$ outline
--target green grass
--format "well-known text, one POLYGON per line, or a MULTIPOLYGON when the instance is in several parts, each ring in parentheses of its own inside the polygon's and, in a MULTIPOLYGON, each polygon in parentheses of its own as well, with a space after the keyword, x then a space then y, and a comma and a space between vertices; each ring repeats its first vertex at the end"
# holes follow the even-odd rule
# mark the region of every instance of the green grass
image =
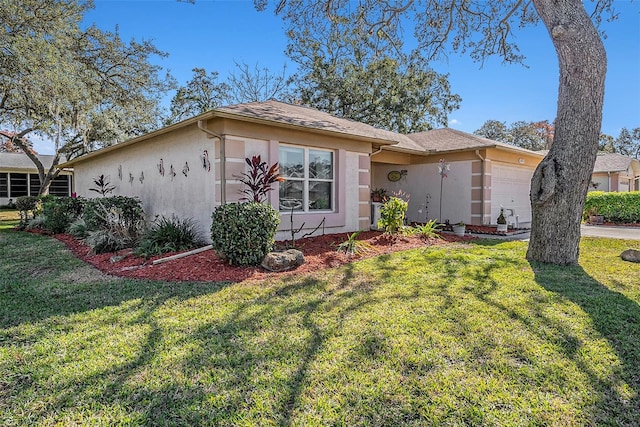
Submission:
POLYGON ((5 229, 9 229, 14 227, 19 224, 20 220, 20 216, 18 211, 14 210, 0 210, 0 230, 5 229))
POLYGON ((439 425, 537 426, 636 425, 640 406, 640 265, 621 262, 618 253, 638 242, 583 238, 580 267, 530 266, 524 259, 526 243, 487 241, 415 250, 383 256, 308 275, 264 282, 224 283, 172 283, 130 280, 102 276, 69 255, 56 240, 37 235, 0 230, 0 425, 293 425, 297 426, 354 425, 439 425))

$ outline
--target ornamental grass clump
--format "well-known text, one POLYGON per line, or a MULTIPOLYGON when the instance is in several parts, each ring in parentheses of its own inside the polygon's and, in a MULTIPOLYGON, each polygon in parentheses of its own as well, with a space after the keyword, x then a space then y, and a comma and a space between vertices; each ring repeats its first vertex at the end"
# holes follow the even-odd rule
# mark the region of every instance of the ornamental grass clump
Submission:
POLYGON ((254 202, 232 203, 219 206, 213 211, 211 231, 212 245, 216 253, 232 265, 257 265, 261 263, 264 257, 273 247, 275 240, 275 235, 280 222, 279 214, 272 206, 254 202))

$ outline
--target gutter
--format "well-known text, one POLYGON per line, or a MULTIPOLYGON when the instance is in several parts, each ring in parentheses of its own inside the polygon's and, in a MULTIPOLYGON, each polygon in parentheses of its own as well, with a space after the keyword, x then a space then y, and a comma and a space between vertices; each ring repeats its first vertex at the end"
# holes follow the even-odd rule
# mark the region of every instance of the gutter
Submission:
POLYGON ((198 120, 197 123, 198 129, 199 129, 214 138, 217 138, 220 142, 220 150, 219 154, 220 158, 220 182, 221 180, 220 198, 221 204, 226 204, 226 157, 225 148, 226 143, 224 134, 219 134, 208 129, 204 120, 198 120))
POLYGON ((485 163, 486 159, 481 155, 479 149, 475 149, 475 154, 481 161, 481 214, 481 218, 482 225, 485 225, 485 195, 484 191, 485 187, 485 163))

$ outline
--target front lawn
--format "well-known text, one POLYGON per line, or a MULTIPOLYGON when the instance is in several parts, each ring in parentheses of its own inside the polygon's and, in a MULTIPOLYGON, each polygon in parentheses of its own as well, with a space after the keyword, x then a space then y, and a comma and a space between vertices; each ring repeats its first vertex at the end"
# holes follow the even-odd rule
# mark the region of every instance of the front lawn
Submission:
POLYGON ((302 426, 349 425, 479 425, 502 426, 542 425, 573 426, 596 425, 637 425, 640 399, 640 265, 620 261, 619 252, 639 242, 583 238, 580 267, 531 266, 523 259, 527 243, 486 241, 413 250, 376 257, 338 268, 262 282, 220 283, 169 283, 113 278, 101 274, 69 255, 60 242, 44 236, 0 230, 0 425, 297 425, 302 426))

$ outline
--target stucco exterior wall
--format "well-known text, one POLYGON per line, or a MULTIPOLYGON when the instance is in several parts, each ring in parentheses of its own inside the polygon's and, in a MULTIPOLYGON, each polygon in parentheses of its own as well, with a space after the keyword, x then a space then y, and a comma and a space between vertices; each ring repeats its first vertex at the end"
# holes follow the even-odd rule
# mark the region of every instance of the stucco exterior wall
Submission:
MULTIPOLYGON (((211 215, 215 207, 222 203, 221 183, 225 182, 225 202, 241 201, 243 186, 238 178, 249 169, 244 160, 258 154, 269 164, 278 163, 279 144, 314 147, 333 150, 335 166, 335 208, 332 212, 293 213, 293 229, 302 228, 296 237, 306 234, 325 219, 324 233, 350 232, 366 228, 369 221, 370 161, 371 144, 323 135, 316 135, 295 129, 279 129, 275 127, 249 123, 242 125, 229 120, 219 120, 206 123, 209 129, 224 136, 225 163, 223 180, 220 156, 221 142, 198 129, 194 124, 88 158, 75 164, 75 191, 82 197, 95 197, 96 193, 88 190, 94 186, 93 179, 103 173, 115 187, 114 195, 135 196, 140 198, 148 221, 158 215, 194 218, 204 239, 210 240, 211 215)), ((292 224, 289 212, 281 212, 281 224, 276 237, 279 241, 290 239, 292 224)), ((277 208, 279 204, 278 183, 268 195, 268 202, 277 208)), ((315 234, 322 233, 322 226, 315 234)))
POLYGON ((472 177, 470 160, 455 161, 449 162, 450 169, 447 173, 447 177, 442 180, 442 211, 440 211, 440 192, 441 180, 438 170, 437 157, 434 162, 399 166, 390 164, 378 163, 373 163, 372 172, 373 176, 372 183, 373 188, 385 188, 390 196, 401 191, 409 195, 409 205, 406 218, 410 222, 423 222, 433 219, 444 221, 448 220, 452 223, 462 222, 471 223, 471 183, 472 177), (406 170, 406 174, 397 182, 388 181, 387 174, 394 170, 406 170))
POLYGON ((103 173, 115 187, 113 195, 134 196, 140 198, 148 221, 159 215, 169 216, 174 215, 181 218, 194 218, 203 237, 208 238, 214 202, 214 178, 215 170, 213 141, 194 126, 164 134, 118 150, 114 150, 75 165, 75 191, 79 196, 94 198, 98 194, 89 190, 95 186, 92 180, 103 173))

